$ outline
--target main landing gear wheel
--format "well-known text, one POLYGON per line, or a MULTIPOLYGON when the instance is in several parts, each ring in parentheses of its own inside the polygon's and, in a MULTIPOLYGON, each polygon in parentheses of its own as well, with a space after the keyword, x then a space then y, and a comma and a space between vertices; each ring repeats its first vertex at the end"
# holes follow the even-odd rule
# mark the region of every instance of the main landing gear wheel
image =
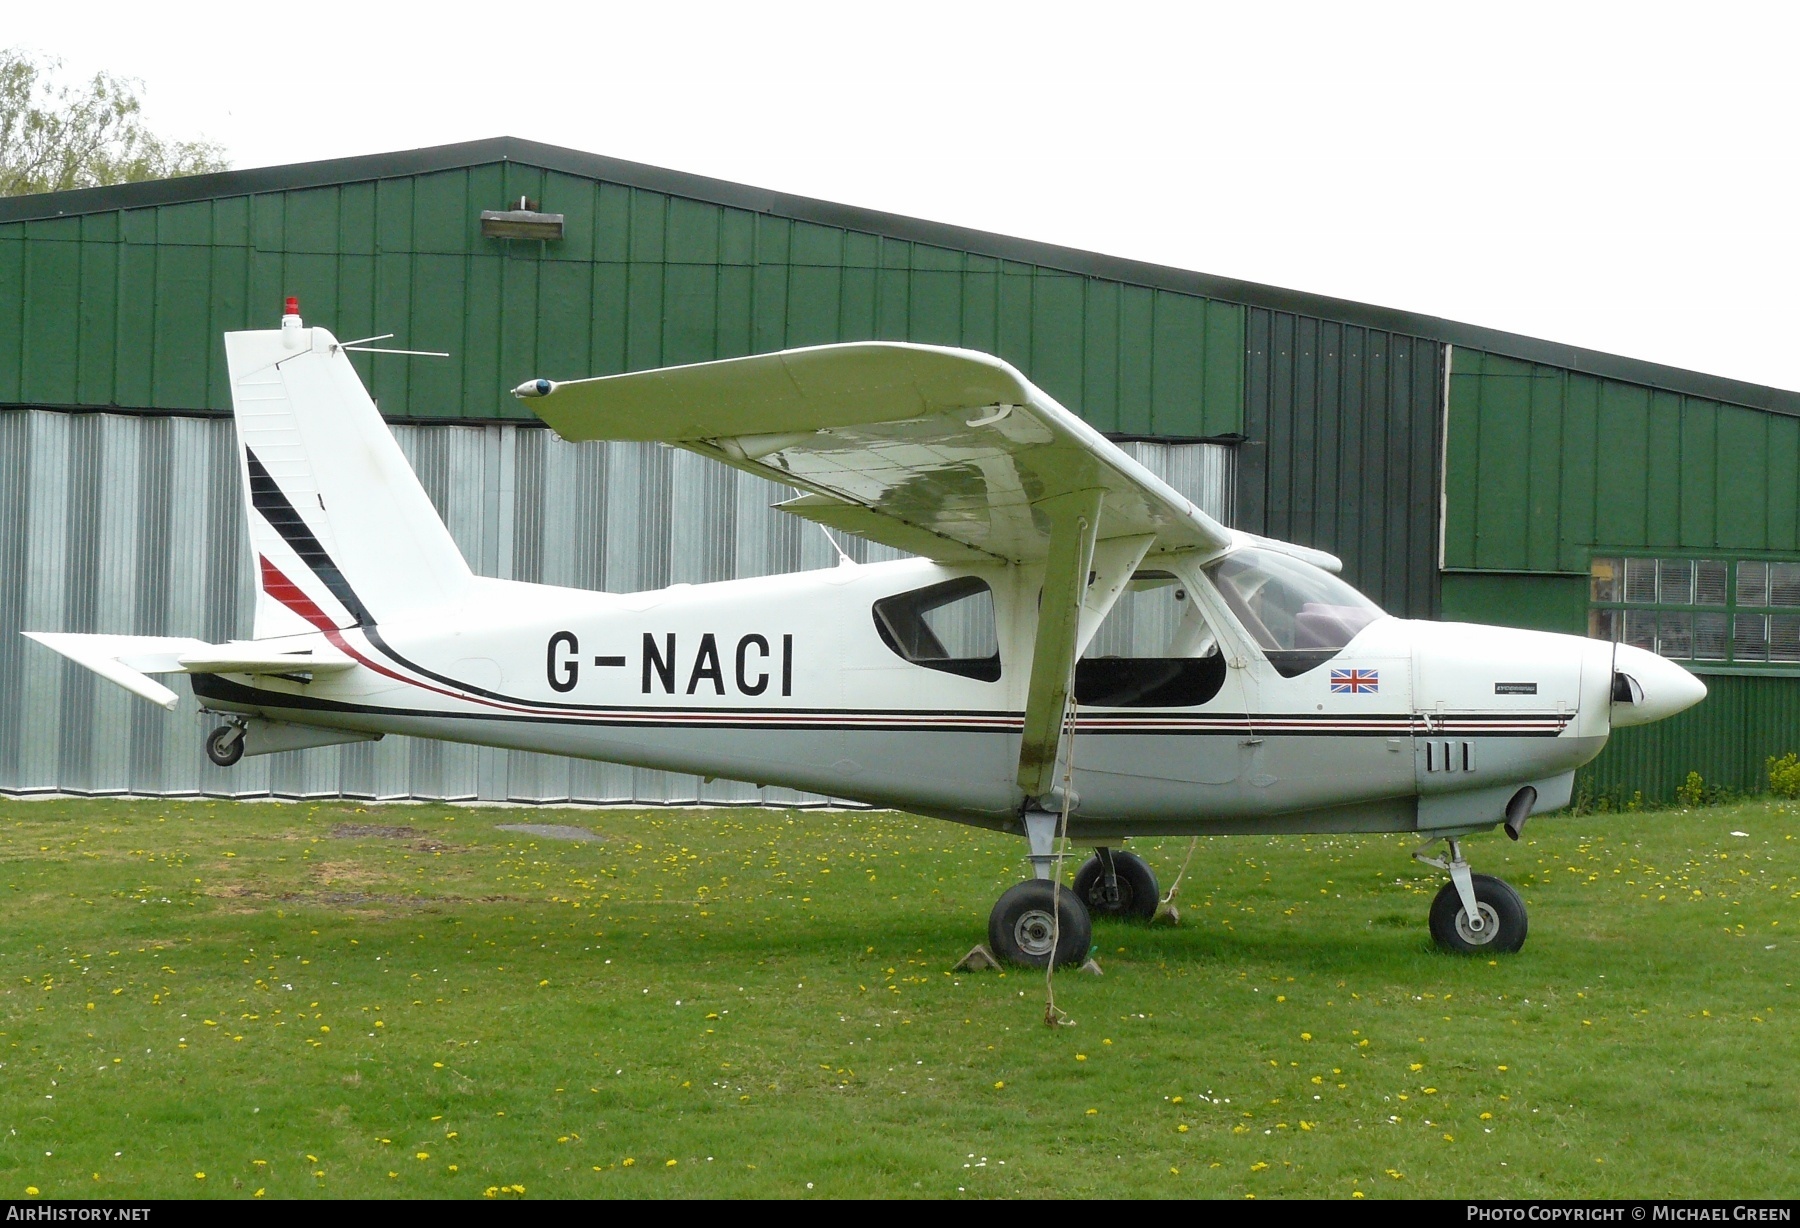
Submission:
POLYGON ((221 725, 207 735, 204 745, 207 756, 215 764, 221 767, 230 767, 240 760, 244 753, 244 732, 242 728, 232 725, 221 725))
POLYGON ((1042 968, 1051 962, 1053 945, 1055 966, 1081 964, 1090 950, 1092 938, 1091 922, 1087 910, 1072 889, 1056 890, 1052 881, 1033 879, 1018 883, 1001 897, 990 915, 988 930, 989 946, 998 957, 1009 962, 1042 968))
POLYGON ((1473 926, 1455 883, 1444 885, 1434 900, 1428 917, 1431 936, 1441 949, 1457 954, 1513 953, 1521 949, 1527 936, 1527 915, 1524 903, 1516 891, 1504 881, 1489 875, 1474 874, 1470 877, 1481 925, 1473 926))
POLYGON ((1128 852, 1100 848, 1075 874, 1073 891, 1093 916, 1146 921, 1154 916, 1161 896, 1153 870, 1142 859, 1128 852))

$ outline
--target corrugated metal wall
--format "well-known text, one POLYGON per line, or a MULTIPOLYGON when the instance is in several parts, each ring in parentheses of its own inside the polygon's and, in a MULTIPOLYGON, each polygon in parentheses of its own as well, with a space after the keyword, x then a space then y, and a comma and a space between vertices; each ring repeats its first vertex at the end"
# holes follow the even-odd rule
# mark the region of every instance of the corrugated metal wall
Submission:
POLYGON ((1235 304, 632 188, 512 163, 0 225, 0 403, 229 411, 221 332, 275 324, 283 295, 298 294, 306 317, 347 338, 394 331, 404 346, 452 352, 449 363, 354 354, 360 372, 388 417, 529 417, 504 391, 535 375, 571 379, 843 340, 886 339, 966 346, 1002 356, 1102 431, 1193 438, 1236 432, 1241 424, 1244 309, 1235 304), (567 218, 565 239, 548 243, 484 239, 478 212, 508 206, 523 194, 567 218))
POLYGON ((1240 450, 1235 523, 1249 530, 1331 551, 1343 559, 1345 577, 1394 614, 1425 619, 1436 615, 1439 426, 1442 415, 1443 345, 1429 340, 1292 314, 1251 308, 1247 323, 1244 442, 1240 450))
MULTIPOLYGON (((204 725, 190 696, 170 715, 24 639, 20 630, 196 635, 214 641, 249 635, 253 600, 248 545, 230 422, 224 418, 0 411, 0 632, 0 791, 169 794, 461 798, 513 801, 799 803, 818 800, 794 792, 547 756, 398 738, 248 759, 227 770, 210 765, 199 748, 204 725)), ((473 569, 485 575, 616 591, 831 566, 837 557, 819 528, 769 508, 792 492, 689 453, 649 444, 568 444, 546 430, 517 425, 399 425, 394 431, 473 569)), ((1139 443, 1125 449, 1216 516, 1228 506, 1231 451, 1220 445, 1139 443)), ((861 562, 899 556, 885 548, 849 538, 844 545, 861 562)))
POLYGON ((1452 569, 1586 574, 1594 549, 1644 548, 1800 551, 1800 419, 1459 348, 1452 358, 1446 464, 1445 567, 1452 569))

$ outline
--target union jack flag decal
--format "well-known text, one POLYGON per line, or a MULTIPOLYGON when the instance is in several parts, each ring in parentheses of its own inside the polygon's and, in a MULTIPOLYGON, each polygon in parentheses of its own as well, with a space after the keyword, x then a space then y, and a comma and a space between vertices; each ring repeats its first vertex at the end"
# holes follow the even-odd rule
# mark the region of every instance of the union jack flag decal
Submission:
POLYGON ((1379 692, 1379 671, 1372 669, 1332 669, 1330 676, 1330 692, 1334 694, 1351 694, 1374 693, 1379 692))

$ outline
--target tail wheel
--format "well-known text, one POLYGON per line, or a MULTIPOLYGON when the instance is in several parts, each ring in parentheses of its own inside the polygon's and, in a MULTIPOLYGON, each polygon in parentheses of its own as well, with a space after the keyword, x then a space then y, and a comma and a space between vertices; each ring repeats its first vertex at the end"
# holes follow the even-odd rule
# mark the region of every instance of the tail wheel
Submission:
POLYGON ((1473 926, 1454 884, 1447 884, 1434 899, 1429 915, 1429 928, 1434 941, 1443 950, 1457 954, 1513 953, 1523 946, 1527 933, 1527 915, 1523 900, 1509 884, 1492 876, 1477 874, 1472 876, 1472 886, 1481 920, 1480 928, 1473 926))
POLYGON ((244 753, 244 733, 240 727, 229 725, 223 725, 214 729, 205 739, 205 751, 210 761, 221 767, 230 767, 240 760, 244 753))
POLYGON ((1082 963, 1090 950, 1092 939, 1091 922, 1086 908, 1071 889, 1057 890, 1051 881, 1032 879, 1017 884, 1000 898, 989 917, 989 947, 1004 961, 1043 968, 1053 959, 1057 966, 1082 963))
POLYGON ((1148 920, 1154 916, 1160 897, 1158 884, 1153 871, 1144 860, 1128 852, 1101 850, 1081 866, 1075 875, 1073 890, 1093 916, 1133 920, 1148 920), (1106 863, 1109 856, 1114 870, 1112 883, 1107 882, 1106 863))

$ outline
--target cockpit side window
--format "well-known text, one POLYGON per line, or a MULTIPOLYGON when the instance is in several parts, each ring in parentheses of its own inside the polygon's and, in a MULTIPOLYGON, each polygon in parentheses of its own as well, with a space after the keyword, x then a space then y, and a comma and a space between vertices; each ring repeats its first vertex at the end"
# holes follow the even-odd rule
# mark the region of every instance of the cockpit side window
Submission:
POLYGON ((1385 615, 1380 608, 1341 579, 1298 559, 1269 550, 1245 549, 1233 552, 1205 569, 1228 606, 1281 674, 1292 678, 1336 656, 1365 627, 1385 615))
POLYGON ((1106 707, 1189 707, 1207 703, 1222 689, 1227 666, 1204 614, 1175 573, 1147 569, 1136 573, 1099 627, 1076 668, 1075 693, 1079 704, 1106 707))
POLYGON ((997 681, 1002 675, 991 587, 977 577, 963 577, 875 601, 872 611, 876 628, 887 648, 915 665, 989 682, 997 681))

